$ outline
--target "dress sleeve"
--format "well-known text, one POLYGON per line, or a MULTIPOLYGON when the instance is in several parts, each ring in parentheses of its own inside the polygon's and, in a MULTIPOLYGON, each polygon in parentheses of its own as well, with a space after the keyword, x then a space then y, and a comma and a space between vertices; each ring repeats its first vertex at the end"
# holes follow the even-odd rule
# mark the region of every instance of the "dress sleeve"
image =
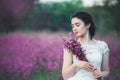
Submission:
POLYGON ((103 43, 102 54, 104 54, 110 51, 110 50, 107 43, 103 41, 103 43))

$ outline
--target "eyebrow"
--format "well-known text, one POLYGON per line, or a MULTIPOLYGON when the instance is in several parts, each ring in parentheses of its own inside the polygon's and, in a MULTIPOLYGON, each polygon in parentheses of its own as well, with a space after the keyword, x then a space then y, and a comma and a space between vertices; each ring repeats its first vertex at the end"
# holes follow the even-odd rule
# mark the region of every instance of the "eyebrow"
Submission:
MULTIPOLYGON (((81 22, 79 22, 74 23, 77 24, 81 22)), ((73 25, 72 23, 71 25, 73 25)))

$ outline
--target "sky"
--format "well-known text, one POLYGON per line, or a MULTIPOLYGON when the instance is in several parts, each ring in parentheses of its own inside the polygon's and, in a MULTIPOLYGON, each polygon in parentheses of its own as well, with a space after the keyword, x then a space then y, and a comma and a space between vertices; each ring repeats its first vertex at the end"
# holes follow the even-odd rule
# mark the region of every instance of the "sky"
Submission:
MULTIPOLYGON (((102 0, 81 0, 83 1, 83 5, 86 6, 91 6, 95 3, 99 5, 102 5, 102 0)), ((71 1, 69 0, 39 0, 44 3, 49 2, 56 2, 67 1, 71 1)))
POLYGON ((87 6, 91 6, 95 3, 99 5, 102 5, 102 0, 81 0, 83 1, 83 5, 87 6))

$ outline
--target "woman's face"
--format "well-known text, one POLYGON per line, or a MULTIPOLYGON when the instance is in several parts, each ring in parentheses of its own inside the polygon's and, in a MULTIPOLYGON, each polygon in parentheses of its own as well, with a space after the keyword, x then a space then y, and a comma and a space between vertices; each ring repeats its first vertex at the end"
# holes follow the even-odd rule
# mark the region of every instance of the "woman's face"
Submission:
POLYGON ((82 20, 76 17, 71 19, 71 24, 73 32, 76 36, 80 36, 81 37, 85 35, 90 25, 86 25, 82 20))

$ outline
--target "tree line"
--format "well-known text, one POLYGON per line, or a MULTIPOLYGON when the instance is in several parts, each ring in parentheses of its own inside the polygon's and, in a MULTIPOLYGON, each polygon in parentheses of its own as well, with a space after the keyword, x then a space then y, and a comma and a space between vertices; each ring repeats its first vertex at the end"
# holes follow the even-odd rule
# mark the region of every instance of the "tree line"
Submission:
MULTIPOLYGON (((86 11, 92 14, 95 24, 97 27, 98 32, 102 34, 105 34, 111 31, 114 32, 116 32, 119 36, 120 34, 120 23, 119 25, 120 20, 119 16, 120 12, 119 7, 120 9, 120 0, 104 0, 103 4, 104 4, 103 6, 95 5, 91 7, 84 7, 81 0, 74 0, 74 3, 72 0, 67 2, 53 3, 35 3, 35 0, 28 1, 28 2, 26 1, 27 6, 23 7, 25 8, 19 12, 18 13, 20 14, 13 15, 9 17, 8 15, 11 15, 10 10, 9 13, 7 13, 7 17, 2 14, 0 14, 1 19, 0 20, 0 31, 3 32, 8 32, 17 30, 32 31, 32 30, 39 31, 43 30, 58 31, 62 30, 69 31, 71 30, 70 17, 74 12, 79 11, 86 11), (13 19, 13 23, 12 21, 13 19), (11 25, 8 25, 9 24, 11 25)), ((5 6, 8 6, 10 4, 6 2, 8 4, 5 6)), ((16 6, 15 9, 20 8, 16 6)), ((11 7, 11 11, 13 8, 14 7, 11 7)), ((3 13, 5 11, 0 11, 1 12, 3 13)), ((3 10, 5 7, 2 7, 3 10)), ((18 1, 20 0, 16 0, 18 1)), ((1 8, 1 4, 0 6, 1 8)), ((7 11, 7 9, 5 10, 7 11)), ((14 3, 15 5, 15 2, 14 3)), ((16 3, 17 5, 17 2, 16 3)))

